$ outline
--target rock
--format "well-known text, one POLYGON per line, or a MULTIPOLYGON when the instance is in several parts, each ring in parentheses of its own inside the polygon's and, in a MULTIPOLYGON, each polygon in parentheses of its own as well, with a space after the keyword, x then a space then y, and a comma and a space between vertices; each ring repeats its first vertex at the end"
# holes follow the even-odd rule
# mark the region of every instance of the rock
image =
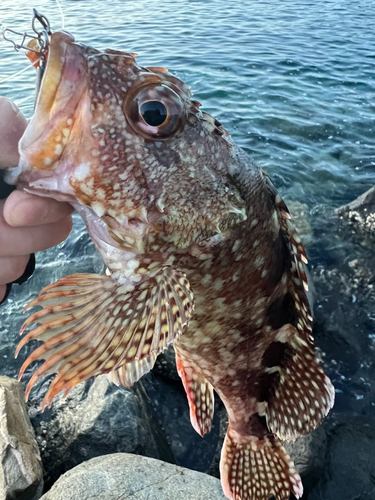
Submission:
POLYGON ((168 378, 172 380, 181 381, 177 371, 175 357, 175 352, 173 346, 174 345, 170 345, 167 350, 162 353, 158 356, 153 369, 153 373, 168 378))
POLYGON ((323 352, 323 367, 336 389, 335 409, 342 411, 352 410, 359 413, 366 412, 372 407, 375 395, 373 361, 375 346, 374 324, 375 316, 374 310, 375 296, 375 257, 373 251, 357 245, 352 245, 351 259, 333 266, 316 266, 312 272, 315 285, 317 291, 313 330, 313 334, 323 352))
POLYGON ((103 500, 124 500, 129 498, 136 500, 226 500, 222 492, 219 480, 204 474, 153 459, 122 453, 95 458, 82 464, 62 476, 54 485, 50 491, 43 496, 42 500, 103 500))
POLYGON ((106 376, 100 376, 94 380, 80 384, 73 389, 65 399, 60 393, 54 400, 51 408, 42 413, 38 402, 36 408, 30 410, 40 448, 45 471, 45 482, 48 489, 59 476, 75 466, 94 457, 119 452, 128 452, 157 458, 174 463, 174 457, 167 443, 167 439, 141 383, 137 383, 131 390, 116 386, 108 380, 106 376))
POLYGON ((210 469, 210 465, 215 453, 219 436, 219 419, 216 411, 212 425, 211 432, 202 437, 196 433, 191 424, 190 420, 188 403, 186 394, 180 379, 177 381, 151 373, 142 378, 142 382, 166 433, 172 451, 176 460, 176 464, 198 471, 208 473, 210 469))
POLYGON ((375 418, 360 416, 352 418, 341 414, 340 422, 335 425, 328 435, 327 462, 325 472, 321 479, 309 496, 309 500, 373 500, 375 496, 375 456, 374 452, 375 444, 375 418))
POLYGON ((324 428, 322 425, 311 433, 298 439, 294 442, 285 442, 283 445, 293 460, 296 467, 302 478, 305 492, 307 492, 315 485, 317 480, 322 474, 324 470, 327 441, 326 433, 324 428))
MULTIPOLYGON (((189 408, 186 394, 176 368, 175 355, 172 345, 158 357, 153 370, 142 379, 145 389, 153 404, 156 412, 166 433, 177 464, 200 472, 209 473, 212 460, 215 455, 219 433, 219 419, 217 410, 215 413, 210 433, 201 438, 192 427, 190 420, 189 408)), ((216 397, 216 406, 221 405, 216 397)))
POLYGON ((346 219, 350 224, 360 230, 367 231, 375 236, 375 186, 374 186, 350 203, 341 207, 336 209, 336 213, 341 217, 346 219))
POLYGON ((28 416, 25 404, 25 395, 21 384, 15 380, 7 377, 0 377, 0 500, 36 500, 40 498, 43 490, 43 473, 40 455, 33 429, 28 416))
MULTIPOLYGON (((309 491, 321 475, 324 469, 326 449, 326 433, 323 427, 321 426, 307 436, 303 436, 294 442, 284 443, 284 446, 294 462, 297 469, 301 475, 305 491, 309 491)), ((227 431, 228 421, 226 410, 223 408, 219 411, 220 419, 220 438, 214 459, 211 465, 210 474, 218 478, 220 477, 219 470, 220 457, 222 445, 227 431)))
POLYGON ((228 418, 226 410, 223 405, 218 412, 219 416, 219 439, 216 448, 216 452, 211 463, 209 472, 212 476, 220 478, 219 466, 220 462, 221 452, 224 440, 226 435, 228 424, 228 418))

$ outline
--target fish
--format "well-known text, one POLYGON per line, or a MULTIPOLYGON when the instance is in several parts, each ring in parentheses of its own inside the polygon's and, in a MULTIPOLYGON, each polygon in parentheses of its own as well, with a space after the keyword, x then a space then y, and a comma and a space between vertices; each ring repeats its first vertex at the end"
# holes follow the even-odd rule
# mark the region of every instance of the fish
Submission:
MULTIPOLYGON (((47 65, 39 88, 34 115, 19 143, 20 163, 7 173, 7 181, 30 193, 71 203, 82 219, 107 268, 105 275, 84 273, 67 276, 44 288, 24 309, 40 307, 26 319, 21 329, 22 339, 15 354, 32 339, 43 341, 22 364, 20 378, 33 361, 43 361, 33 373, 26 389, 27 397, 36 381, 43 375, 56 373, 43 400, 43 410, 61 390, 65 395, 77 384, 105 373, 117 385, 130 387, 152 368, 159 353, 173 344, 177 369, 187 395, 192 426, 202 437, 211 430, 215 392, 226 406, 229 424, 221 454, 220 469, 222 489, 229 500, 287 500, 292 493, 299 499, 303 491, 301 479, 282 442, 295 439, 315 429, 333 406, 334 388, 317 360, 312 333, 312 317, 307 297, 306 252, 293 225, 288 208, 265 172, 237 145, 220 122, 202 110, 199 102, 193 99, 190 87, 161 67, 141 67, 134 54, 110 49, 100 50, 77 42, 69 32, 57 31, 50 36, 47 65)), ((29 58, 37 66, 34 52, 29 58)))

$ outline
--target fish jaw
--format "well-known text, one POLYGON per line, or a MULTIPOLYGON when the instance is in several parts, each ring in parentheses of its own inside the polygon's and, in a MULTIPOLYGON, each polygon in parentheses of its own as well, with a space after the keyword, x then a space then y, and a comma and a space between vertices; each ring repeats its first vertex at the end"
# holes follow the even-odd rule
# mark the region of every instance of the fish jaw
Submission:
POLYGON ((85 76, 87 72, 87 64, 80 47, 74 43, 74 39, 70 34, 63 32, 57 32, 52 35, 46 71, 42 83, 36 106, 35 113, 20 142, 19 147, 21 157, 33 168, 40 170, 52 170, 57 161, 61 158, 75 122, 75 117, 82 95, 87 87, 87 80, 85 76))

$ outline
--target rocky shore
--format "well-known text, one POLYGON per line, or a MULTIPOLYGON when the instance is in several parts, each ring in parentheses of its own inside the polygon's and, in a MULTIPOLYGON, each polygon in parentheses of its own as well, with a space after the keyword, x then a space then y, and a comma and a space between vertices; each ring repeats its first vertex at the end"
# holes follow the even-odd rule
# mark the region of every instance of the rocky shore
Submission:
MULTIPOLYGON (((43 414, 40 405, 52 377, 44 377, 32 392, 29 401, 25 406, 22 385, 13 380, 27 352, 21 354, 21 360, 13 359, 20 324, 22 305, 41 288, 50 282, 53 263, 64 261, 64 273, 98 270, 101 265, 80 223, 66 243, 40 256, 36 273, 30 283, 15 291, 9 301, 0 308, 0 360, 0 415, 0 500, 49 500, 90 499, 123 500, 127 498, 155 500, 224 500, 220 485, 218 468, 221 446, 226 430, 227 416, 222 404, 217 398, 212 432, 202 440, 190 426, 187 400, 176 370, 172 348, 160 356, 152 373, 147 375, 131 389, 116 387, 103 376, 74 388, 65 400, 60 394, 43 414)), ((305 488, 304 500, 375 500, 375 371, 373 362, 375 351, 375 268, 374 242, 375 194, 374 188, 352 203, 328 214, 325 227, 320 228, 320 248, 314 247, 314 213, 301 203, 289 203, 311 258, 310 274, 314 290, 314 333, 325 370, 336 387, 336 405, 322 426, 310 435, 286 446, 302 476, 305 488)))

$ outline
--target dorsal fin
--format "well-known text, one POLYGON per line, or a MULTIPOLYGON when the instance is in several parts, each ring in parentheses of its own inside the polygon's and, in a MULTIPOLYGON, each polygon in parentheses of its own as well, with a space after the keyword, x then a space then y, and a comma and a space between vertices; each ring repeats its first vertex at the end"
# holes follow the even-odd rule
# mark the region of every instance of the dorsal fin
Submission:
POLYGON ((168 69, 167 69, 163 67, 149 67, 151 66, 145 68, 149 70, 149 71, 158 73, 159 72, 164 73, 168 73, 168 69))

